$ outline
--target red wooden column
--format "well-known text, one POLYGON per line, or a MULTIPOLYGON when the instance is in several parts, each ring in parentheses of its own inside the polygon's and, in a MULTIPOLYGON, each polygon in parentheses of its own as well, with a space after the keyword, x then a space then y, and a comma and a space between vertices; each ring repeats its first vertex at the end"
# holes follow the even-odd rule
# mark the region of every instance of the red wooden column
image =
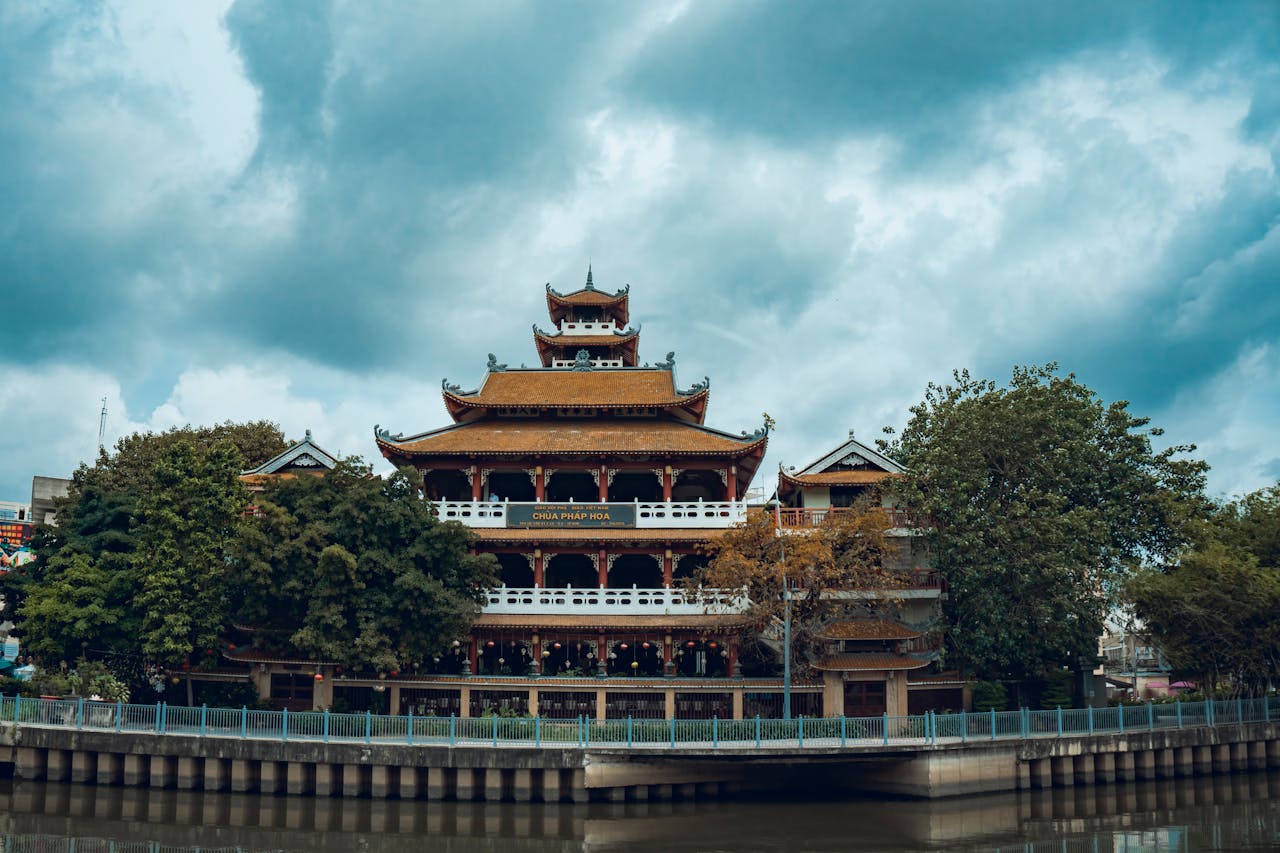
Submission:
POLYGON ((545 473, 542 466, 536 466, 535 471, 534 479, 535 491, 535 497, 537 501, 543 501, 545 498, 545 473))
POLYGON ((607 466, 601 465, 599 469, 599 501, 603 503, 608 502, 608 493, 609 487, 607 466))
POLYGON ((608 571, 607 554, 605 549, 601 548, 598 553, 598 585, 602 588, 607 588, 609 584, 608 581, 608 571))
POLYGON ((598 672, 603 674, 606 670, 608 649, 604 630, 603 629, 598 633, 597 664, 598 672))
POLYGON ((665 587, 670 588, 673 584, 673 566, 674 562, 671 550, 669 548, 665 550, 663 558, 663 583, 665 587))
POLYGON ((727 500, 731 502, 737 500, 737 469, 736 465, 731 465, 728 471, 727 478, 727 500))
POLYGON ((730 639, 728 647, 727 670, 726 675, 731 677, 735 675, 738 653, 738 641, 736 637, 730 639))
POLYGON ((672 634, 665 634, 663 651, 664 663, 664 675, 673 673, 673 659, 674 651, 672 634))
POLYGON ((664 467, 662 475, 663 501, 668 502, 672 501, 673 479, 673 473, 670 465, 664 467))
POLYGON ((535 549, 533 559, 533 564, 534 586, 539 587, 544 587, 544 559, 543 554, 540 549, 535 549))
POLYGON ((534 672, 542 675, 542 666, 543 660, 541 654, 542 647, 540 635, 535 632, 532 636, 530 653, 534 666, 534 672))
POLYGON ((478 671, 478 641, 473 634, 469 640, 469 646, 468 653, 470 674, 476 674, 478 671))
POLYGON ((482 493, 483 485, 479 467, 480 466, 472 464, 471 469, 472 501, 480 501, 482 497, 482 493))

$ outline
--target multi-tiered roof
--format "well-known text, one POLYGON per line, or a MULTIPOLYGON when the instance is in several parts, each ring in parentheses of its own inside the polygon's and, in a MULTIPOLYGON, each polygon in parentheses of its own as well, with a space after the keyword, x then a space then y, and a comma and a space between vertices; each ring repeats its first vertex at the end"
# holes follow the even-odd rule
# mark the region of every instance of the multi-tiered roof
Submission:
POLYGON ((534 340, 544 366, 511 368, 490 354, 485 374, 478 387, 470 389, 442 380, 443 399, 454 424, 408 437, 375 429, 377 445, 384 456, 395 464, 421 464, 427 459, 445 457, 612 457, 643 456, 718 457, 735 463, 740 494, 744 493, 764 454, 767 441, 765 429, 735 435, 703 425, 709 393, 708 378, 682 389, 676 382, 674 352, 655 364, 637 364, 638 329, 629 328, 629 287, 611 294, 596 289, 590 271, 584 288, 564 295, 547 286, 548 313, 558 329, 555 334, 534 328, 534 340))

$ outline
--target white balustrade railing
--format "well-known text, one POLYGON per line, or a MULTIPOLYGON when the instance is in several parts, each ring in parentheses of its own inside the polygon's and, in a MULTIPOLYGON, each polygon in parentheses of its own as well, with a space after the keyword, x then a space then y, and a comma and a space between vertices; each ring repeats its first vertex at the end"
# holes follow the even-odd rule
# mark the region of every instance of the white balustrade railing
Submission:
MULTIPOLYGON (((634 507, 635 527, 643 529, 681 528, 720 529, 744 522, 747 515, 747 504, 741 501, 699 502, 614 502, 606 505, 617 508, 634 507)), ((439 501, 434 504, 437 515, 441 520, 456 521, 473 528, 504 528, 508 526, 508 511, 510 507, 539 507, 539 502, 473 501, 439 501)))
POLYGON ((618 328, 615 322, 611 321, 590 322, 565 320, 560 322, 559 327, 560 334, 586 335, 612 335, 618 328))
POLYGON ((695 615, 741 613, 751 605, 743 591, 725 590, 703 590, 693 593, 677 588, 624 588, 612 589, 540 588, 519 588, 499 587, 488 592, 488 603, 482 611, 489 614, 654 615, 695 615))
MULTIPOLYGON (((600 369, 623 368, 624 364, 622 359, 604 359, 598 358, 589 360, 590 365, 594 368, 600 369)), ((573 359, 566 360, 562 359, 553 359, 551 366, 554 368, 572 368, 576 366, 577 362, 573 359)))

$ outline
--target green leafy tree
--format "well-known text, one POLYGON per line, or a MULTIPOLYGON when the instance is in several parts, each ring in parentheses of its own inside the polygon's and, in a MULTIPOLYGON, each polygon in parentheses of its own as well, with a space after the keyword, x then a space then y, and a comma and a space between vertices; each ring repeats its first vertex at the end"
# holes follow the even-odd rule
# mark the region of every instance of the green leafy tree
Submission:
POLYGON ((370 671, 391 672, 422 664, 468 632, 490 588, 497 585, 497 561, 490 555, 470 554, 473 535, 459 524, 438 522, 420 492, 420 475, 408 468, 383 479, 374 478, 359 460, 344 460, 324 477, 301 477, 272 484, 256 499, 257 513, 232 550, 229 604, 236 623, 252 627, 258 644, 370 671))
POLYGON ((1159 648, 1177 670, 1193 677, 1210 690, 1221 687, 1236 692, 1259 692, 1280 679, 1280 626, 1274 619, 1280 605, 1280 487, 1270 487, 1218 507, 1197 530, 1197 541, 1169 567, 1153 567, 1135 576, 1126 588, 1127 599, 1142 631, 1159 648))
POLYGON ((1190 523, 1204 513, 1204 463, 1183 457, 1191 445, 1154 450, 1150 439, 1162 433, 1128 411, 1126 402, 1105 403, 1071 374, 1062 377, 1052 365, 1015 368, 1008 387, 958 371, 949 385, 930 384, 901 435, 878 444, 909 468, 894 488, 900 501, 932 517, 927 539, 936 565, 951 589, 944 603, 949 651, 954 662, 980 678, 1025 680, 1064 664, 1078 671, 1092 666, 1104 617, 1114 603, 1119 581, 1145 560, 1166 561, 1187 541, 1190 523))

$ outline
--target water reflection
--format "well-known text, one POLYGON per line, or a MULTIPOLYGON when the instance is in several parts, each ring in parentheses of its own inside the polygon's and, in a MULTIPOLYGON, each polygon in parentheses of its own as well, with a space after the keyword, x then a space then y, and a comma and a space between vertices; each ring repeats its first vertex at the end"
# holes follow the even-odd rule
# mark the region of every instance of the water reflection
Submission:
POLYGON ((600 851, 809 850, 1125 850, 1280 849, 1280 774, 1257 773, 926 801, 847 800, 827 802, 643 803, 542 806, 523 804, 439 803, 274 797, 17 782, 0 787, 0 826, 6 851, 100 850, 389 851, 436 849, 451 851, 600 851))

